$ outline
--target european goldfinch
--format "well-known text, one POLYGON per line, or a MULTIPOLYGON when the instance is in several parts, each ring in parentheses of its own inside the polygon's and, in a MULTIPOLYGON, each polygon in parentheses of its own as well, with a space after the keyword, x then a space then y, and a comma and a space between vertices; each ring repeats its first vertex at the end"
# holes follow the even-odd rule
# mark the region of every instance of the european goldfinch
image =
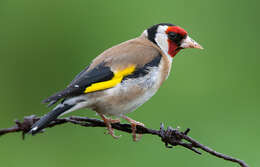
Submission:
POLYGON ((32 126, 30 133, 35 134, 40 131, 59 116, 79 109, 86 108, 94 110, 103 120, 107 124, 108 133, 115 138, 119 138, 114 133, 111 124, 121 120, 113 120, 106 116, 115 116, 126 120, 131 123, 134 142, 137 140, 136 133, 136 125, 144 126, 143 124, 128 117, 124 114, 134 111, 152 97, 167 78, 170 72, 173 57, 181 50, 185 48, 194 48, 203 49, 200 45, 189 37, 186 31, 180 27, 172 24, 162 23, 153 26, 147 29, 138 37, 127 41, 106 50, 93 60, 92 63, 76 76, 72 82, 63 90, 44 100, 43 103, 49 103, 49 107, 60 100, 62 101, 50 112, 44 116, 32 126))

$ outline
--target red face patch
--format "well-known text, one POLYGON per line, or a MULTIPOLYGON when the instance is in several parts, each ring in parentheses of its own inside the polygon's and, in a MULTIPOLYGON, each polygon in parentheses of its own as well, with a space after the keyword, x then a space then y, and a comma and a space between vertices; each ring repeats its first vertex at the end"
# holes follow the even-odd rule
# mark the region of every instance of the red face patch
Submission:
MULTIPOLYGON (((174 42, 169 39, 168 40, 168 54, 172 57, 174 57, 180 50, 179 48, 178 50, 178 45, 174 42)), ((187 32, 183 29, 177 26, 170 26, 166 31, 167 35, 170 32, 175 32, 173 33, 179 34, 183 37, 187 35, 187 32)))
POLYGON ((169 39, 168 40, 168 54, 172 57, 173 57, 181 50, 176 48, 178 48, 177 44, 173 42, 169 39))
POLYGON ((187 35, 187 33, 184 29, 177 26, 172 26, 168 27, 168 29, 166 31, 166 33, 173 32, 177 34, 179 34, 183 36, 187 35))

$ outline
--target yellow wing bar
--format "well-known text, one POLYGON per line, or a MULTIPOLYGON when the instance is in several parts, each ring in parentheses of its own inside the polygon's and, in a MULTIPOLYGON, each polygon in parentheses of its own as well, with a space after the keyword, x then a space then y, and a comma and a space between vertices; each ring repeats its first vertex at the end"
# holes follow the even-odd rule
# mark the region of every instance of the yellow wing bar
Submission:
POLYGON ((133 65, 130 66, 120 71, 116 71, 114 74, 114 77, 110 80, 97 83, 92 84, 88 87, 85 89, 84 93, 94 92, 97 91, 107 89, 115 86, 122 81, 123 77, 129 75, 134 72, 135 68, 135 66, 133 65))

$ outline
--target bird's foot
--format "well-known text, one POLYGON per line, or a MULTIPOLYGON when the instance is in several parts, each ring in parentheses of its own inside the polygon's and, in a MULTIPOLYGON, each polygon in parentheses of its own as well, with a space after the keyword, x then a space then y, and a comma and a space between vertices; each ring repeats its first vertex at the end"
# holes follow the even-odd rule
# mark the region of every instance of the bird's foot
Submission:
POLYGON ((142 135, 143 134, 138 134, 138 137, 136 134, 136 127, 137 125, 140 126, 144 127, 145 125, 144 124, 134 120, 128 117, 123 115, 122 118, 129 122, 131 124, 132 132, 133 141, 139 141, 141 139, 142 135))
POLYGON ((121 137, 122 136, 116 136, 114 132, 114 128, 113 130, 111 123, 113 124, 114 123, 119 123, 120 121, 120 119, 116 119, 106 118, 103 114, 99 114, 100 116, 103 120, 107 127, 107 131, 108 130, 105 134, 110 134, 113 138, 117 139, 121 137))
POLYGON ((120 123, 121 120, 119 119, 115 119, 107 118, 109 122, 113 124, 114 123, 120 123))

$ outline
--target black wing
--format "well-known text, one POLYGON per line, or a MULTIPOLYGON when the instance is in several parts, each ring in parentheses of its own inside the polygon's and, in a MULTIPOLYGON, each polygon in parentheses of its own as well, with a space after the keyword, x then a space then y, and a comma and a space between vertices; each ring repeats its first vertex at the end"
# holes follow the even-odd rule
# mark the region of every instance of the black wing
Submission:
POLYGON ((151 67, 158 67, 162 57, 160 53, 158 56, 157 56, 149 62, 143 66, 135 69, 135 71, 131 74, 123 78, 123 81, 128 79, 131 78, 137 78, 142 77, 148 74, 151 67))
POLYGON ((114 74, 111 70, 110 67, 105 66, 105 63, 101 63, 96 67, 90 70, 88 70, 88 67, 87 67, 77 75, 67 87, 63 90, 55 94, 44 100, 43 99, 43 103, 49 103, 48 107, 54 104, 61 99, 78 95, 83 94, 86 88, 92 84, 95 83, 105 81, 107 81, 113 78, 114 74))

